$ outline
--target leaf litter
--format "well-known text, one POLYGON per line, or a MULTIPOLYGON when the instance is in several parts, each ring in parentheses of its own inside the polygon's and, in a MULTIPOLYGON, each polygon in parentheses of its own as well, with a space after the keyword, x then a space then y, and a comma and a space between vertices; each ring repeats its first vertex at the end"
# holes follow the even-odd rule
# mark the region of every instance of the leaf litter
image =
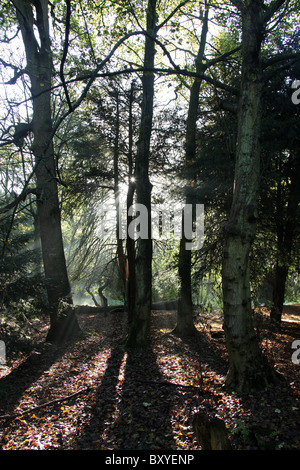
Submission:
POLYGON ((205 410, 209 415, 219 417, 225 422, 234 450, 277 449, 298 449, 300 440, 299 365, 292 363, 292 342, 300 337, 299 317, 290 317, 283 321, 281 333, 270 329, 267 311, 259 311, 261 347, 271 363, 286 379, 285 383, 257 392, 239 395, 227 389, 224 384, 228 363, 224 337, 220 335, 215 339, 211 333, 211 325, 220 329, 220 319, 196 317, 197 334, 189 338, 182 339, 171 333, 175 323, 175 312, 152 311, 150 347, 143 351, 124 351, 123 344, 127 329, 126 314, 118 312, 107 315, 94 314, 91 307, 90 315, 77 314, 85 335, 83 339, 60 346, 44 343, 47 320, 39 319, 40 325, 31 332, 31 347, 12 357, 1 371, 0 390, 0 449, 6 450, 201 450, 194 433, 192 425, 193 414, 198 410, 205 410))

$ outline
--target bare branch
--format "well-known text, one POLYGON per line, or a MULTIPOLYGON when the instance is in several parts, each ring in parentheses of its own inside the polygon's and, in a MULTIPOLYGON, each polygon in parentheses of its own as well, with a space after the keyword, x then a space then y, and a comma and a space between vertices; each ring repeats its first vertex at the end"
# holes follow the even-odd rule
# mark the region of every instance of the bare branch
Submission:
POLYGON ((237 47, 230 51, 226 53, 220 55, 220 56, 213 59, 208 60, 207 62, 207 66, 209 67, 216 64, 217 63, 222 61, 226 59, 240 50, 241 50, 241 46, 237 46, 237 47))
POLYGON ((19 77, 20 77, 27 72, 26 71, 25 69, 18 69, 20 68, 16 66, 12 64, 11 64, 0 58, 0 63, 6 68, 8 67, 14 70, 14 76, 9 81, 2 83, 5 84, 9 85, 11 84, 15 84, 19 77))
POLYGON ((184 0, 186 1, 182 1, 161 23, 157 26, 156 30, 158 31, 175 15, 178 10, 179 10, 185 5, 191 1, 192 0, 184 0))
POLYGON ((4 420, 14 419, 18 417, 23 416, 29 413, 31 413, 42 408, 43 408, 54 405, 58 403, 72 399, 72 398, 77 396, 82 393, 89 393, 91 389, 91 387, 87 387, 85 388, 80 390, 70 395, 60 398, 55 399, 42 404, 26 410, 25 411, 9 415, 4 415, 0 416, 0 420, 6 419, 4 420))
POLYGON ((66 0, 66 5, 67 7, 66 18, 65 37, 63 55, 61 60, 60 69, 60 76, 65 93, 68 105, 70 110, 72 109, 72 106, 64 76, 64 65, 67 57, 69 44, 70 23, 71 13, 71 4, 70 0, 66 0))

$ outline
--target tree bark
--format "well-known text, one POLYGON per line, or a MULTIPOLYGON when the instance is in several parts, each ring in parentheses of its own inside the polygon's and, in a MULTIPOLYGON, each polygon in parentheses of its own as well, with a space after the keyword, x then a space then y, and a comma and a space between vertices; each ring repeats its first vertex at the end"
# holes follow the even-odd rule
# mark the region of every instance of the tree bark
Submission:
POLYGON ((295 237, 297 236, 297 227, 299 223, 299 217, 298 213, 299 201, 300 169, 299 150, 290 150, 291 168, 289 176, 290 182, 288 190, 288 200, 285 208, 285 202, 282 196, 281 185, 281 181, 278 182, 277 195, 278 196, 277 203, 276 224, 277 222, 277 258, 275 270, 275 274, 272 304, 270 315, 271 320, 280 327, 285 296, 286 283, 290 266, 292 262, 292 249, 295 237))
MULTIPOLYGON (((130 326, 134 318, 135 296, 136 283, 135 276, 135 240, 127 236, 126 243, 128 273, 126 281, 126 300, 128 315, 128 323, 130 326)), ((129 138, 128 161, 128 181, 127 204, 127 232, 129 226, 132 222, 133 218, 129 213, 129 208, 133 205, 135 189, 133 157, 133 111, 134 89, 134 83, 132 83, 129 98, 129 138)))
POLYGON ((53 143, 52 138, 51 96, 52 74, 52 57, 48 18, 48 0, 41 0, 34 2, 35 12, 35 19, 33 12, 33 5, 29 2, 24 2, 20 0, 14 0, 17 17, 20 27, 25 48, 27 63, 27 71, 31 84, 33 110, 32 129, 34 136, 32 151, 38 164, 35 172, 37 185, 40 195, 38 202, 38 212, 43 260, 50 318, 50 330, 46 339, 54 342, 58 337, 61 341, 65 335, 80 331, 72 309, 61 307, 72 304, 70 286, 66 266, 62 235, 53 143), (37 25, 40 43, 36 40, 34 29, 37 25), (62 330, 68 327, 68 332, 62 330))
POLYGON ((119 178, 119 147, 120 127, 119 104, 119 94, 116 90, 116 124, 115 131, 114 154, 114 193, 115 197, 116 217, 116 230, 117 250, 117 254, 119 270, 121 281, 123 285, 124 299, 124 305, 126 302, 126 264, 124 251, 123 246, 123 241, 121 233, 121 216, 122 218, 120 201, 119 178))
POLYGON ((260 172, 260 152, 259 141, 261 121, 261 100, 263 83, 260 62, 260 51, 265 32, 262 20, 264 12, 262 1, 248 1, 244 2, 241 12, 242 20, 242 76, 240 96, 234 189, 233 199, 228 223, 225 228, 225 241, 222 274, 224 318, 224 326, 229 362, 229 369, 226 380, 228 385, 240 391, 244 391, 254 388, 262 387, 274 380, 276 374, 267 363, 260 350, 252 322, 252 316, 249 275, 249 253, 255 236, 260 172))
MULTIPOLYGON (((192 242, 186 238, 184 234, 184 224, 182 221, 182 236, 180 242, 180 246, 178 266, 178 271, 180 283, 180 288, 178 300, 177 321, 174 333, 180 336, 190 335, 195 332, 195 328, 193 320, 192 281, 191 283, 191 250, 186 248, 186 243, 192 242)), ((186 182, 191 183, 190 167, 194 162, 196 154, 196 136, 199 102, 199 95, 202 82, 202 79, 196 78, 193 83, 190 93, 188 113, 186 125, 185 173, 186 182)), ((200 44, 196 60, 196 72, 200 74, 205 71, 205 66, 203 63, 206 40, 208 29, 208 18, 209 8, 206 7, 204 20, 203 21, 202 31, 200 44)), ((195 202, 191 193, 191 189, 189 186, 186 198, 186 204, 192 204, 195 202)))
MULTIPOLYGON (((137 204, 142 204, 147 210, 148 224, 148 233, 146 238, 138 238, 137 242, 136 253, 135 278, 136 278, 135 301, 135 305, 133 319, 126 343, 127 347, 133 347, 142 348, 147 347, 151 312, 152 294, 152 249, 151 226, 151 194, 152 186, 149 179, 149 165, 150 143, 152 127, 154 88, 154 74, 150 72, 145 72, 142 78, 143 94, 139 137, 137 146, 136 169, 135 173, 136 183, 136 190, 137 204)), ((156 8, 156 0, 148 0, 147 13, 147 35, 145 39, 144 67, 151 70, 154 66, 155 48, 156 26, 157 17, 156 8)))
POLYGON ((285 297, 285 291, 286 283, 288 275, 289 267, 287 264, 281 265, 279 261, 277 261, 275 269, 275 276, 273 292, 272 307, 271 306, 270 317, 271 321, 275 323, 276 325, 280 326, 281 322, 284 303, 285 297))

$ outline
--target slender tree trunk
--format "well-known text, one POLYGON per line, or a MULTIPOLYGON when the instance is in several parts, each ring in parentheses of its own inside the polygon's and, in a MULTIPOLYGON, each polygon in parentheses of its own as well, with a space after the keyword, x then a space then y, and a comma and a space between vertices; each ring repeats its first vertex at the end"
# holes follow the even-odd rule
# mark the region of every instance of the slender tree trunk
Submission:
MULTIPOLYGON (((132 83, 129 96, 129 138, 128 161, 128 181, 127 204, 127 231, 134 218, 129 213, 129 208, 133 205, 135 189, 133 155, 133 111, 134 89, 134 83, 132 83)), ((135 240, 127 236, 126 242, 127 262, 128 269, 126 283, 126 299, 128 315, 128 322, 130 326, 134 318, 135 297, 135 290, 136 286, 135 275, 135 240)))
MULTIPOLYGON (((285 285, 288 272, 286 268, 286 262, 282 263, 285 257, 283 253, 284 247, 284 234, 285 230, 284 213, 284 206, 282 186, 281 178, 277 180, 276 197, 276 203, 275 222, 277 230, 277 257, 274 275, 274 280, 272 300, 272 304, 270 314, 271 321, 278 326, 280 325, 283 306, 284 301, 285 285)), ((280 160, 278 171, 281 176, 282 173, 282 163, 280 160)))
POLYGON ((30 78, 33 106, 33 113, 32 128, 34 136, 32 151, 38 164, 36 171, 36 180, 40 195, 38 203, 38 212, 43 260, 50 315, 50 330, 47 338, 51 341, 62 339, 67 335, 79 330, 75 315, 71 307, 72 301, 64 253, 62 235, 53 143, 51 139, 52 131, 51 104, 52 66, 52 58, 48 19, 48 0, 41 0, 34 2, 36 19, 34 17, 31 3, 18 0, 14 0, 16 11, 22 34, 27 60, 27 70, 30 78), (34 30, 35 25, 39 35, 40 45, 37 41, 34 30))
MULTIPOLYGON (((146 72, 142 76, 143 95, 141 115, 141 120, 137 150, 135 178, 136 178, 136 190, 137 204, 142 204, 147 210, 148 224, 148 233, 146 238, 137 238, 135 276, 136 280, 135 301, 134 316, 126 343, 128 347, 132 347, 143 348, 147 346, 151 312, 152 294, 152 249, 151 226, 151 194, 152 186, 149 179, 149 165, 150 143, 152 127, 154 88, 154 73, 146 72)), ((151 69, 154 67, 155 48, 155 41, 151 38, 156 38, 156 22, 157 18, 156 9, 156 0, 148 0, 147 13, 147 35, 145 39, 144 67, 151 69)))
POLYGON ((240 103, 238 119, 238 130, 235 175, 233 200, 229 220, 225 229, 225 243, 222 273, 223 289, 224 325, 229 361, 229 369, 227 377, 227 385, 239 390, 247 390, 266 385, 275 378, 275 373, 268 365, 260 350, 252 322, 252 314, 250 294, 249 269, 249 252, 255 236, 256 226, 256 211, 258 200, 260 165, 260 154, 259 141, 261 118, 262 73, 260 65, 260 51, 264 33, 264 29, 261 19, 263 12, 263 1, 246 1, 242 8, 242 42, 243 52, 242 75, 240 103))
POLYGON ((285 291, 286 283, 288 275, 289 268, 288 264, 280 265, 280 261, 277 261, 275 269, 275 275, 273 293, 272 305, 270 313, 270 319, 276 324, 280 327, 282 315, 285 297, 285 291))
POLYGON ((297 150, 294 155, 292 151, 290 157, 292 162, 291 166, 289 192, 287 205, 284 209, 285 203, 282 198, 281 181, 278 182, 278 199, 277 204, 279 213, 276 214, 277 230, 277 258, 275 270, 275 276, 273 292, 272 306, 270 314, 271 320, 280 327, 285 296, 286 283, 290 266, 292 261, 292 248, 298 223, 299 192, 300 178, 300 168, 299 153, 297 150))
POLYGON ((98 294, 100 298, 100 306, 107 308, 108 304, 107 298, 104 296, 103 291, 107 286, 108 283, 103 284, 105 285, 99 286, 98 290, 98 294))
MULTIPOLYGON (((135 298, 136 285, 135 268, 135 240, 127 236, 126 244, 127 258, 127 265, 128 269, 126 281, 126 300, 128 315, 128 322, 130 326, 134 318, 135 298)), ((130 207, 132 207, 133 203, 135 188, 134 182, 130 181, 129 183, 127 197, 127 228, 131 224, 133 220, 132 216, 128 215, 128 211, 130 207)))
POLYGON ((90 288, 91 287, 87 287, 86 290, 90 296, 91 296, 94 303, 96 307, 100 307, 101 306, 98 302, 94 294, 90 288))
POLYGON ((121 208, 120 201, 119 178, 119 136, 120 130, 119 103, 119 94, 117 90, 116 95, 116 126, 115 131, 114 154, 114 192, 115 196, 116 218, 116 229, 117 251, 117 255, 120 275, 124 290, 124 300, 126 300, 126 268, 125 255, 124 253, 122 236, 120 232, 121 226, 121 208))
MULTIPOLYGON (((180 288, 178 301, 177 318, 177 324, 173 332, 181 336, 192 334, 195 330, 193 319, 192 282, 191 281, 191 250, 186 248, 186 243, 192 242, 186 238, 184 234, 184 225, 182 221, 182 236, 180 242, 180 246, 178 266, 178 271, 180 283, 180 288)), ((188 113, 186 125, 186 138, 185 161, 185 178, 189 184, 191 181, 190 166, 194 163, 196 152, 196 135, 198 115, 199 100, 199 96, 202 80, 197 78, 192 85, 190 93, 188 113)), ((208 29, 208 17, 209 9, 206 7, 202 30, 200 46, 196 60, 196 72, 200 73, 204 71, 205 67, 203 64, 204 54, 208 29)), ((186 200, 186 204, 193 204, 195 203, 190 186, 187 191, 186 200)))

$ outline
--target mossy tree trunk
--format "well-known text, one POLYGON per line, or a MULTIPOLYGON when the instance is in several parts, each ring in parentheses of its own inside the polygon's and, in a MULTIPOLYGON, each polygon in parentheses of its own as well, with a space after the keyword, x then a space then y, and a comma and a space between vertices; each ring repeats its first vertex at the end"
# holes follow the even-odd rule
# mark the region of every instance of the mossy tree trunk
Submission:
POLYGON ((229 362, 229 370, 227 376, 227 384, 232 388, 244 391, 254 388, 264 387, 277 377, 273 369, 269 366, 260 349, 252 322, 249 273, 249 253, 255 236, 260 174, 260 149, 259 142, 261 123, 261 101, 263 85, 263 80, 260 57, 261 46, 264 39, 267 15, 263 0, 247 0, 243 2, 233 2, 236 6, 242 4, 240 8, 242 23, 242 76, 238 120, 238 129, 233 201, 228 222, 225 228, 225 242, 222 272, 224 317, 224 326, 229 362))

